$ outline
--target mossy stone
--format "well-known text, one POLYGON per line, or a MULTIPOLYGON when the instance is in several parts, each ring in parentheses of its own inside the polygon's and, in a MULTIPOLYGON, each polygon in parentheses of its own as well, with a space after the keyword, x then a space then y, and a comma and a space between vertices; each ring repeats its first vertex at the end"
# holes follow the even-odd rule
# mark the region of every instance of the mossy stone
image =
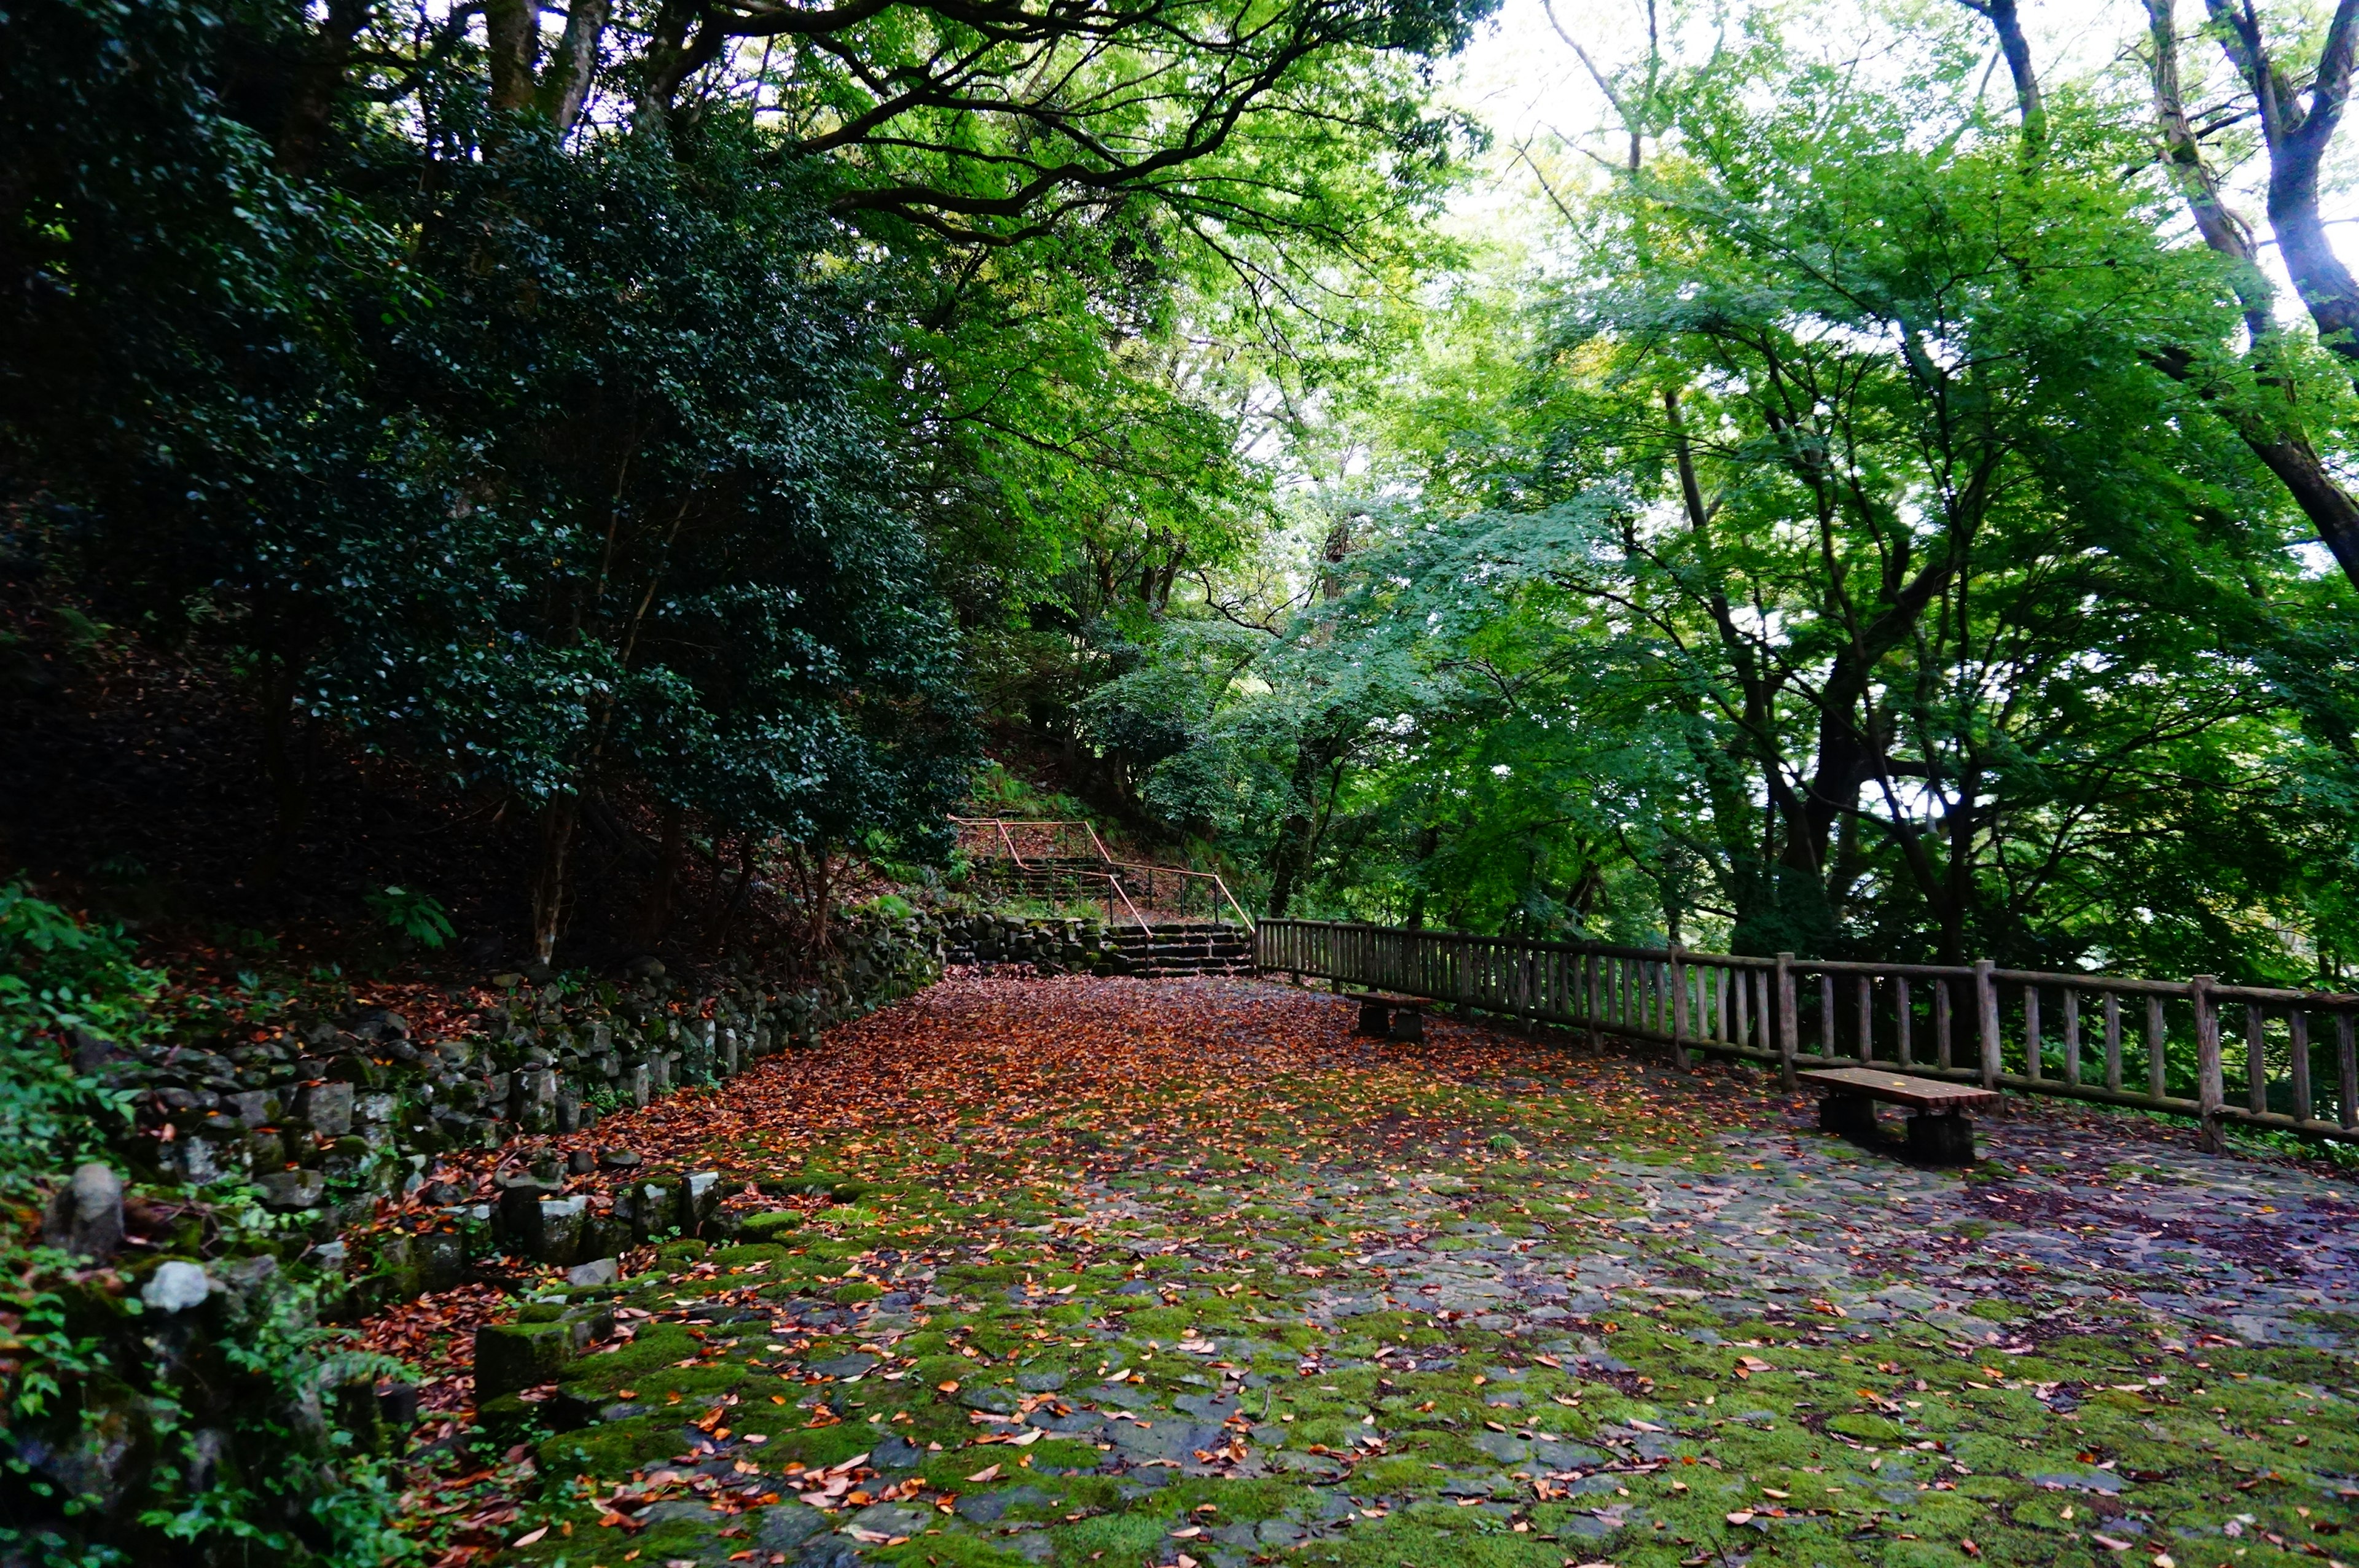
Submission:
POLYGON ((553 1322, 486 1325, 477 1330, 474 1344, 474 1379, 479 1405, 516 1391, 558 1381, 572 1353, 572 1334, 570 1325, 553 1322))
POLYGON ((754 1243, 768 1241, 801 1227, 805 1217, 798 1210, 775 1210, 753 1215, 740 1223, 738 1233, 741 1241, 754 1243))

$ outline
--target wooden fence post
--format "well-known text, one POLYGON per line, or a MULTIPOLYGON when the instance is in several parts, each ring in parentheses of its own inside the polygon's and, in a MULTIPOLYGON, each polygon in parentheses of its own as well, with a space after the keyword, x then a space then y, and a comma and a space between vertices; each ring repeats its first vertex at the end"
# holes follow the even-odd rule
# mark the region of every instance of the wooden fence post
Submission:
POLYGON ((1672 1054, 1675 1066, 1684 1070, 1690 1065, 1686 1044, 1690 1022, 1688 986, 1689 970, 1685 961, 1683 949, 1675 946, 1671 950, 1669 975, 1672 996, 1672 1054))
POLYGON ((1799 1012, 1795 979, 1790 968, 1795 956, 1789 952, 1780 952, 1776 957, 1777 1054, 1779 1062, 1781 1087, 1789 1093, 1798 1088, 1795 1066, 1796 1040, 1799 1025, 1799 1012))
POLYGON ((2217 1009, 2212 995, 2216 978, 2201 974, 2192 979, 2190 989, 2195 1012, 2198 1047, 2199 1111, 2201 1120, 2201 1141, 2204 1148, 2215 1153, 2224 1149, 2224 1135, 2220 1118, 2224 1103, 2222 1054, 2217 1009))
POLYGON ((1973 965, 1980 1040, 1980 1067, 1983 1087, 1995 1092, 1998 1087, 2002 1061, 1997 991, 1993 975, 1995 962, 1982 958, 1973 965))
POLYGON ((2359 1127, 2359 1052, 2354 1052, 2354 1017, 2349 1011, 2343 1011, 2335 1016, 2338 1095, 2337 1122, 2345 1129, 2359 1127))
POLYGON ((1912 997, 1909 979, 1906 975, 1895 977, 1895 992, 1897 1024, 1896 1052, 1898 1062, 1905 1068, 1914 1065, 1912 1033, 1912 997))

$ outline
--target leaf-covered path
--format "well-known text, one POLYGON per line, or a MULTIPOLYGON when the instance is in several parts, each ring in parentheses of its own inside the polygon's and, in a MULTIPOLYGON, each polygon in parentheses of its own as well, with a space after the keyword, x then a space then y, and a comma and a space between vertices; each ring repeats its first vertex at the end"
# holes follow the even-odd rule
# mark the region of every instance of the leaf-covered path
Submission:
POLYGON ((421 1532, 438 1544, 511 1542, 503 1560, 602 1564, 2072 1563, 2124 1561, 2168 1567, 2359 1558, 2359 1217, 2349 1186, 2295 1168, 2205 1155, 2125 1119, 2040 1108, 1984 1123, 1985 1162, 1973 1173, 1922 1173, 1818 1134, 1773 1082, 1577 1051, 1436 1020, 1420 1046, 1354 1039, 1352 1009, 1331 999, 1253 981, 951 980, 792 1058, 600 1130, 732 1178, 733 1205, 869 1184, 852 1204, 787 1198, 810 1211, 781 1244, 669 1249, 614 1295, 630 1342, 577 1361, 520 1462, 423 1487, 412 1496, 421 1532))

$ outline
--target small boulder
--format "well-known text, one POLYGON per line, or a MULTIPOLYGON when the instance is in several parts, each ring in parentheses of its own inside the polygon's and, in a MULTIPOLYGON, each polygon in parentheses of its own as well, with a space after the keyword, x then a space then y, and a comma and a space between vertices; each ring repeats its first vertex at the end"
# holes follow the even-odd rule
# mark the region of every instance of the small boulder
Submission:
POLYGON ((47 1242, 68 1252, 105 1261, 123 1249, 123 1176, 92 1159, 91 1164, 74 1168, 73 1178, 50 1204, 47 1242))
POLYGON ((56 1195, 48 1212, 44 1237, 50 1247, 103 1262, 121 1249, 125 1233, 122 1179, 109 1166, 93 1162, 77 1168, 69 1184, 56 1195))
POLYGON ((592 1288, 612 1285, 619 1279, 619 1262, 614 1257, 605 1257, 581 1264, 567 1271, 566 1277, 569 1286, 576 1288, 592 1288))
POLYGON ((148 1309, 162 1313, 180 1313, 201 1306, 213 1290, 213 1282, 200 1265, 180 1260, 167 1260, 151 1275, 140 1291, 140 1300, 148 1309))

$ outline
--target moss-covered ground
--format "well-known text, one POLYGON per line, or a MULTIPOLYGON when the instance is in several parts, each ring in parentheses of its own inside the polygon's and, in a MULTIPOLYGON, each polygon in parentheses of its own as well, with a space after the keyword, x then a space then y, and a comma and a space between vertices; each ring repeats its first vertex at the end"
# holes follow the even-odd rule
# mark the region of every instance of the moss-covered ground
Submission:
POLYGON ((633 1339, 582 1359, 538 1427, 503 1561, 567 1564, 1325 1563, 1367 1565, 2143 1563, 2234 1568, 2359 1558, 2358 1206, 2349 1186, 2293 1165, 2210 1155, 2136 1120, 2037 1108, 1985 1120, 1978 1168, 1924 1172, 1813 1131, 1807 1103, 1745 1072, 1585 1052, 1436 1019, 1423 1045, 1358 1041, 1343 1002, 1254 981, 951 981, 712 1096, 703 1156, 757 1209, 760 1186, 853 1181, 869 1189, 762 1245, 675 1249, 615 1298, 633 1339))

